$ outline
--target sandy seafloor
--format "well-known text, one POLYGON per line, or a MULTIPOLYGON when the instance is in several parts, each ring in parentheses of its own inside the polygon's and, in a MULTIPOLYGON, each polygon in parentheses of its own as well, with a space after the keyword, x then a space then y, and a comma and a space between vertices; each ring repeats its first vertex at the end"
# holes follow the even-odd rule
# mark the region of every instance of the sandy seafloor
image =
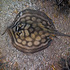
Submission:
MULTIPOLYGON (((70 14, 67 15, 62 13, 61 14, 56 11, 55 7, 54 7, 52 2, 50 1, 46 1, 42 3, 40 0, 39 1, 37 0, 0 0, 0 50, 2 54, 2 56, 5 56, 6 60, 7 61, 9 66, 11 66, 7 69, 10 70, 53 70, 53 66, 55 69, 56 70, 61 70, 59 69, 60 67, 58 65, 58 61, 59 61, 61 57, 65 58, 69 55, 70 51, 70 38, 68 37, 59 37, 58 35, 58 39, 54 38, 54 39, 49 47, 39 52, 32 54, 27 54, 19 51, 15 48, 13 46, 11 42, 11 38, 10 38, 8 33, 7 32, 3 35, 1 35, 5 30, 7 27, 11 25, 14 19, 18 12, 20 12, 22 10, 27 9, 25 8, 36 9, 34 10, 38 9, 45 12, 53 21, 56 28, 58 30, 66 34, 69 34, 70 36, 70 14), (16 67, 17 65, 18 69, 13 68, 16 67)), ((1 57, 1 53, 0 55, 1 57)))

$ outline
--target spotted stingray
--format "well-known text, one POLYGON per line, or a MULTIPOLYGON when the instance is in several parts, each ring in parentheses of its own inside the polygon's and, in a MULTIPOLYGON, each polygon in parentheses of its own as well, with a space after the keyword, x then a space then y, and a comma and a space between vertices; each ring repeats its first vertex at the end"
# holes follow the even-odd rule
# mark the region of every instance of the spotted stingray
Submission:
POLYGON ((37 10, 27 9, 25 10, 24 10, 18 13, 16 17, 11 26, 10 25, 7 29, 11 37, 12 41, 12 42, 14 46, 15 47, 19 50, 26 53, 34 53, 44 49, 48 47, 51 43, 54 37, 59 36, 69 36, 70 38, 70 35, 68 35, 61 33, 57 30, 56 29, 52 21, 46 14, 42 12, 37 10))

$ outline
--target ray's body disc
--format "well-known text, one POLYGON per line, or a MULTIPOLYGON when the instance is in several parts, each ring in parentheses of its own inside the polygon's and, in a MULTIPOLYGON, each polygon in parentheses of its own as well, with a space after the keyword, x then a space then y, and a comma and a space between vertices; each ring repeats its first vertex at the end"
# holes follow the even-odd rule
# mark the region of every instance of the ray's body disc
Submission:
POLYGON ((19 50, 23 52, 32 53, 37 52, 46 48, 49 46, 52 40, 50 37, 53 37, 51 35, 51 31, 54 30, 55 30, 55 28, 51 19, 44 13, 40 11, 36 10, 27 9, 25 10, 24 10, 18 13, 14 21, 10 27, 8 27, 8 31, 11 37, 13 45, 19 50))

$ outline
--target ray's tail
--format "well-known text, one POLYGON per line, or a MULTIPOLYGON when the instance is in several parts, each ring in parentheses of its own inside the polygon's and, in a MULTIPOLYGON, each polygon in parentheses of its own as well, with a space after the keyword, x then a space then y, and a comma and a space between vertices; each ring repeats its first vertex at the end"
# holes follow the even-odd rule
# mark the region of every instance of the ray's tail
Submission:
POLYGON ((54 30, 53 34, 55 34, 57 36, 65 36, 70 37, 70 35, 65 34, 58 31, 59 30, 54 30))

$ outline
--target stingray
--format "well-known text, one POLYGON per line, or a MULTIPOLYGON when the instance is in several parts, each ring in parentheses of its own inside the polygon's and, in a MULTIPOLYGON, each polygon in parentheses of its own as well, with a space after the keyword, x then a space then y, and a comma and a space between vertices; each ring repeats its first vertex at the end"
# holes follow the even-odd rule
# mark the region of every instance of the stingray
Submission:
POLYGON ((53 23, 52 19, 51 19, 43 12, 38 10, 26 9, 24 10, 19 12, 13 22, 7 29, 8 32, 11 38, 13 46, 17 48, 19 50, 25 53, 33 53, 43 50, 49 46, 53 40, 53 38, 56 38, 58 36, 65 36, 70 37, 70 35, 65 35, 67 34, 62 33, 57 30, 56 29, 53 23))

